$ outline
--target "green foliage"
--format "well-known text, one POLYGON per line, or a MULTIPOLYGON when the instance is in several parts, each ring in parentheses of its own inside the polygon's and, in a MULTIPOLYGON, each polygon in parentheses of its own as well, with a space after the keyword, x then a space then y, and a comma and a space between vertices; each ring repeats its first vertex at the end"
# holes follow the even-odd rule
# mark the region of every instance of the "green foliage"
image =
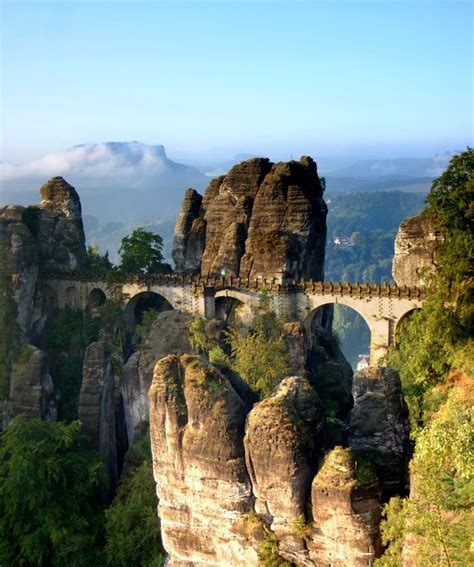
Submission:
POLYGON ((289 370, 287 349, 282 336, 272 337, 265 329, 264 322, 260 320, 248 333, 244 334, 234 325, 228 331, 227 338, 231 351, 232 368, 246 381, 253 390, 263 397, 268 396, 277 384, 287 375, 289 370))
POLYGON ((107 564, 116 567, 126 567, 133 565, 147 567, 164 565, 165 556, 161 543, 159 522, 156 510, 157 505, 156 490, 151 463, 143 460, 142 464, 122 478, 115 498, 111 506, 106 512, 106 533, 107 541, 105 549, 107 560, 107 564))
POLYGON ((133 343, 135 347, 143 346, 149 333, 154 321, 156 320, 158 313, 155 309, 148 309, 143 312, 142 318, 140 323, 136 326, 133 338, 133 343))
POLYGON ((214 365, 220 367, 232 367, 232 360, 229 355, 227 355, 221 346, 218 345, 214 347, 209 351, 209 361, 214 365))
POLYGON ((386 566, 396 565, 400 555, 403 538, 409 537, 414 556, 418 565, 466 565, 473 562, 468 542, 474 538, 472 519, 474 484, 473 362, 472 319, 473 308, 472 265, 474 242, 473 219, 473 193, 474 151, 470 149, 454 157, 445 173, 434 182, 427 211, 444 237, 444 243, 436 254, 438 269, 429 286, 427 300, 422 309, 406 321, 398 335, 398 347, 388 354, 388 363, 399 370, 413 425, 412 434, 416 442, 410 469, 416 488, 408 499, 392 501, 386 508, 382 531, 385 543, 391 544, 379 564, 386 566))
POLYGON ((308 539, 313 529, 313 523, 306 521, 305 515, 301 512, 295 519, 291 525, 291 528, 294 534, 298 537, 304 542, 308 539))
POLYGON ((396 191, 386 192, 381 191, 372 193, 353 193, 331 196, 328 218, 328 240, 326 249, 325 278, 331 281, 374 282, 391 281, 391 268, 395 237, 399 225, 402 220, 419 212, 423 204, 424 195, 396 191), (336 236, 352 236, 353 246, 336 245, 332 239, 336 236))
POLYGON ((278 541, 274 533, 266 527, 265 531, 265 535, 259 546, 258 552, 259 564, 263 567, 291 567, 291 563, 285 560, 279 553, 279 548, 278 541))
POLYGON ((163 242, 162 238, 157 234, 147 231, 142 228, 137 228, 130 235, 123 238, 119 249, 119 253, 121 257, 120 269, 125 273, 146 274, 154 274, 167 273, 171 270, 168 265, 163 263, 163 256, 162 252, 163 242))
POLYGON ((21 334, 17 321, 17 307, 14 296, 11 278, 12 274, 12 270, 5 244, 0 237, 0 399, 4 399, 8 397, 9 393, 11 364, 16 355, 19 346, 21 334))
POLYGON ((87 256, 84 265, 84 269, 96 273, 106 273, 112 269, 113 265, 109 259, 109 255, 108 251, 103 255, 99 254, 97 245, 92 245, 87 247, 87 256))
POLYGON ((189 325, 190 337, 190 342, 194 352, 207 357, 209 352, 209 340, 206 334, 206 319, 199 317, 194 317, 189 325))
POLYGON ((147 567, 163 567, 165 556, 161 542, 159 519, 157 515, 157 505, 156 488, 153 476, 149 430, 148 425, 145 434, 131 446, 126 456, 126 461, 123 474, 114 500, 111 505, 106 511, 106 544, 105 549, 107 564, 116 567, 126 567, 133 565, 147 567))
POLYGON ((39 420, 18 416, 11 421, 8 428, 2 435, 0 445, 0 564, 14 567, 32 565, 38 566, 77 567, 101 564, 100 549, 102 542, 103 508, 101 502, 101 495, 105 489, 105 479, 103 463, 99 455, 84 448, 79 422, 65 423, 46 423, 39 420))
POLYGON ((98 340, 99 330, 99 322, 81 309, 67 308, 59 313, 47 322, 43 337, 43 344, 48 350, 50 369, 56 392, 59 396, 58 413, 60 419, 71 420, 77 419, 79 397, 82 380, 82 368, 86 348, 91 343, 98 340))
POLYGON ((474 412, 472 406, 474 382, 468 381, 451 389, 446 402, 440 409, 435 418, 419 433, 410 470, 416 481, 416 490, 409 500, 393 499, 385 509, 386 520, 381 524, 384 544, 390 543, 387 553, 379 564, 385 566, 397 565, 404 539, 409 533, 413 539, 414 553, 419 565, 469 565, 472 559, 468 543, 474 536, 474 528, 472 524, 472 507, 474 503, 474 412))

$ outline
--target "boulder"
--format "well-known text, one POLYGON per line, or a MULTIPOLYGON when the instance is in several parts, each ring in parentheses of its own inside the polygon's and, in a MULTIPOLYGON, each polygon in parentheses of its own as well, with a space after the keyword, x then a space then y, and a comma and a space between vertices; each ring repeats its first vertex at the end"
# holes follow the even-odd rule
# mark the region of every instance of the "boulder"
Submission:
POLYGON ((313 529, 307 543, 310 557, 316 566, 329 565, 333 567, 360 566, 373 566, 375 558, 380 556, 382 549, 379 531, 380 513, 380 492, 376 475, 370 465, 351 451, 341 447, 337 447, 326 455, 322 466, 312 483, 312 503, 313 529))
POLYGON ((354 378, 353 385, 354 406, 351 412, 349 428, 349 444, 356 452, 372 462, 379 478, 385 499, 398 493, 403 488, 404 478, 404 471, 409 443, 409 419, 408 410, 402 392, 400 378, 396 370, 388 368, 369 367, 357 373, 354 378))
POLYGON ((167 356, 156 364, 149 394, 150 406, 150 427, 154 475, 156 482, 163 544, 168 554, 168 565, 173 567, 198 565, 215 566, 255 566, 259 563, 255 544, 249 544, 249 533, 244 529, 246 516, 252 511, 253 498, 250 480, 246 471, 243 440, 246 416, 250 409, 234 390, 227 378, 215 368, 196 356, 167 356))

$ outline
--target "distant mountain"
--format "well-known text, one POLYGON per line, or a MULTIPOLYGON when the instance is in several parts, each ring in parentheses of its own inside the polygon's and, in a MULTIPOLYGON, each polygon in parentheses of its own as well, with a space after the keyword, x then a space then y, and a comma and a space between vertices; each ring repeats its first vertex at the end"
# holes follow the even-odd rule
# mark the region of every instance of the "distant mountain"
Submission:
POLYGON ((444 154, 439 154, 432 158, 408 158, 370 159, 358 161, 351 165, 338 170, 333 170, 329 175, 333 177, 376 178, 388 176, 392 178, 406 177, 425 178, 434 178, 440 175, 446 168, 452 156, 449 152, 444 154))
POLYGON ((25 204, 38 201, 38 188, 51 177, 61 175, 79 191, 85 214, 96 216, 102 220, 131 219, 144 216, 158 218, 176 214, 179 209, 185 190, 190 186, 202 191, 209 182, 209 178, 193 167, 175 162, 167 158, 163 145, 148 145, 135 142, 108 142, 96 144, 88 144, 75 146, 62 153, 50 154, 29 163, 18 165, 0 163, 0 203, 15 203, 25 204))

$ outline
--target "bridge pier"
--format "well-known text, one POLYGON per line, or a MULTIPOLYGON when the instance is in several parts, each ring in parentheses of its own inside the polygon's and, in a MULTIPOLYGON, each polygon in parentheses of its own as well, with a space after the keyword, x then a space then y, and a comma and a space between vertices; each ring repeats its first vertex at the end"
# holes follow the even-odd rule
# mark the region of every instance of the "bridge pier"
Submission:
POLYGON ((369 326, 371 335, 370 352, 370 366, 378 366, 381 360, 387 353, 390 343, 390 333, 391 321, 387 318, 381 318, 373 321, 369 326))

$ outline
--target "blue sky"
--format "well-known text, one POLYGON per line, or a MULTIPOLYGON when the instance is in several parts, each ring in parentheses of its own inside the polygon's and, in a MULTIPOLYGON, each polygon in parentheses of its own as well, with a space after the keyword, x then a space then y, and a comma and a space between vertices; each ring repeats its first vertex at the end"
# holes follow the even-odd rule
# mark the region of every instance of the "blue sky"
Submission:
POLYGON ((468 1, 413 0, 404 2, 343 0, 325 1, 254 1, 80 1, 30 2, 2 0, 2 160, 20 162, 81 143, 130 140, 164 144, 171 156, 227 156, 238 152, 261 153, 276 157, 305 153, 329 156, 427 156, 447 150, 463 149, 473 138, 473 4, 468 1))

